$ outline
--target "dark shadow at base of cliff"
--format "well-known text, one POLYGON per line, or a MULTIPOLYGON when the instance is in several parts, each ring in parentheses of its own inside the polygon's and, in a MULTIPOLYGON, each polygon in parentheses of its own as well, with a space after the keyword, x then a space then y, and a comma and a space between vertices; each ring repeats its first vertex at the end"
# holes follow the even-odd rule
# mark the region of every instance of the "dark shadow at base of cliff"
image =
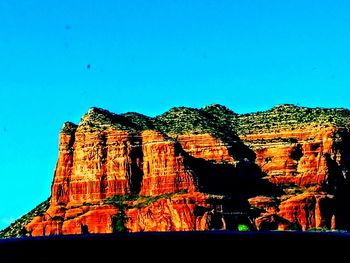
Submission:
POLYGON ((267 176, 261 170, 259 166, 247 159, 240 160, 235 165, 227 163, 216 163, 200 158, 194 158, 184 151, 183 152, 185 159, 184 163, 186 168, 192 171, 196 177, 198 187, 200 192, 204 192, 214 194, 225 195, 237 200, 237 198, 246 200, 250 197, 261 195, 277 196, 282 193, 280 189, 262 177, 267 176))
MULTIPOLYGON (((349 170, 342 167, 328 154, 325 154, 328 170, 328 174, 326 179, 323 185, 323 187, 326 192, 335 196, 333 207, 329 206, 331 212, 335 215, 335 224, 338 229, 344 229, 348 231, 350 230, 350 179, 349 174, 343 174, 343 170, 349 170)), ((350 147, 350 142, 347 142, 347 146, 350 147)), ((349 163, 346 164, 349 166, 349 163)))
MULTIPOLYGON (((319 252, 325 249, 329 250, 333 246, 338 246, 338 251, 341 246, 349 244, 350 240, 350 234, 338 233, 284 232, 243 232, 221 231, 204 231, 200 232, 179 232, 143 233, 105 234, 61 236, 34 238, 6 239, 0 240, 0 262, 105 262, 112 262, 142 260, 141 262, 163 262, 172 259, 171 261, 204 260, 216 260, 234 261, 238 259, 245 260, 267 258, 272 262, 280 256, 284 259, 289 250, 288 259, 300 259, 301 254, 303 259, 316 259, 319 255, 322 259, 325 255, 319 252), (297 252, 295 248, 296 243, 298 247, 297 252), (310 250, 315 247, 318 250, 310 250), (312 253, 303 253, 312 251, 312 253)), ((340 252, 331 254, 333 260, 340 256, 340 252)))
POLYGON ((216 194, 237 195, 249 197, 259 195, 278 195, 279 189, 263 178, 264 175, 259 167, 255 164, 247 160, 242 160, 235 165, 229 164, 219 164, 210 162, 203 159, 187 156, 186 160, 188 165, 194 172, 197 177, 198 181, 199 190, 205 192, 216 194))
POLYGON ((250 230, 257 228, 252 220, 260 214, 255 212, 251 207, 248 201, 249 198, 261 195, 272 196, 277 196, 282 194, 281 189, 264 178, 266 175, 261 170, 259 166, 247 158, 239 160, 235 164, 229 163, 218 163, 213 161, 209 161, 201 158, 195 158, 182 149, 181 145, 177 144, 177 151, 184 156, 184 164, 187 169, 192 172, 195 178, 198 191, 215 195, 224 196, 223 200, 214 198, 209 200, 213 209, 210 213, 212 223, 209 228, 214 229, 238 230, 238 226, 241 224, 248 226, 250 230))

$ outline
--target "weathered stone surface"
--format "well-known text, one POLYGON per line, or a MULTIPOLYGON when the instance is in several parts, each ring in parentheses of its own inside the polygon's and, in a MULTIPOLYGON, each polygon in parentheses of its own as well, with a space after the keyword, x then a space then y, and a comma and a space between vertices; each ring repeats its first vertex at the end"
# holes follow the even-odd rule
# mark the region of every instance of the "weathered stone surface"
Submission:
POLYGON ((334 203, 333 196, 328 195, 324 194, 305 193, 290 198, 282 202, 279 208, 280 210, 278 215, 289 221, 294 223, 296 228, 299 229, 305 230, 313 228, 326 228, 330 229, 332 224, 332 218, 334 214, 334 203))
POLYGON ((143 164, 141 174, 142 179, 140 195, 149 196, 175 192, 182 190, 196 191, 195 178, 191 170, 186 168, 184 165, 184 157, 181 151, 175 147, 177 147, 175 142, 171 140, 165 140, 163 135, 154 131, 144 131, 142 134, 142 148, 143 164))
MULTIPOLYGON (((156 130, 151 119, 138 114, 115 115, 104 110, 92 109, 84 116, 78 126, 71 123, 66 123, 60 134, 59 153, 51 191, 50 207, 45 213, 34 218, 25 228, 32 236, 64 234, 109 233, 116 231, 182 231, 216 229, 235 229, 239 223, 247 225, 250 219, 258 230, 280 230, 295 229, 306 230, 315 228, 338 229, 348 229, 350 216, 349 209, 350 134, 347 128, 330 125, 306 124, 300 125, 284 123, 283 128, 263 129, 249 129, 249 121, 244 128, 238 126, 240 133, 235 134, 235 125, 243 125, 237 122, 237 115, 224 111, 231 116, 225 120, 219 107, 214 108, 218 118, 207 122, 208 128, 204 127, 206 119, 214 109, 208 108, 204 113, 198 110, 188 109, 173 110, 170 114, 161 117, 162 125, 176 125, 156 130), (181 126, 188 116, 182 116, 178 124, 173 118, 181 114, 188 114, 192 118, 186 127, 185 132, 181 132, 181 126), (106 203, 106 199, 119 196, 115 203, 106 203), (191 127, 195 132, 187 132, 191 127), (224 127, 233 128, 228 131, 224 127)), ((275 115, 279 112, 283 113, 284 107, 270 111, 275 115)))
POLYGON ((320 128, 297 130, 288 130, 275 133, 249 134, 240 138, 256 152, 256 162, 267 175, 269 180, 273 183, 278 184, 294 184, 304 186, 311 186, 316 184, 320 185, 325 181, 327 173, 327 165, 325 155, 327 154, 334 155, 334 149, 333 136, 336 128, 330 127, 331 128, 318 129, 320 128))
POLYGON ((126 226, 131 232, 152 231, 179 231, 202 230, 209 230, 209 225, 207 221, 207 216, 210 206, 205 202, 208 198, 207 196, 199 193, 193 193, 191 194, 182 195, 167 199, 162 199, 153 203, 149 206, 140 209, 134 208, 127 211, 128 220, 126 226))
POLYGON ((228 163, 234 163, 234 159, 229 153, 228 147, 231 147, 227 144, 209 134, 187 134, 183 135, 179 135, 176 140, 181 144, 182 148, 190 155, 196 158, 202 158, 208 161, 214 161, 217 163, 227 162, 228 163))
MULTIPOLYGON (((202 230, 208 230, 210 226, 208 219, 208 214, 212 207, 206 202, 209 198, 207 195, 199 193, 191 193, 187 194, 175 195, 168 198, 161 198, 145 206, 137 206, 138 201, 131 202, 132 205, 124 210, 126 222, 125 226, 127 230, 132 232, 149 231, 179 231, 202 230)), ((82 206, 65 210, 56 209, 56 211, 52 208, 42 216, 35 217, 26 227, 31 236, 66 234, 109 233, 113 233, 113 218, 120 213, 119 209, 111 205, 91 205, 89 206, 82 206), (49 212, 56 215, 53 217, 49 216, 49 212)))

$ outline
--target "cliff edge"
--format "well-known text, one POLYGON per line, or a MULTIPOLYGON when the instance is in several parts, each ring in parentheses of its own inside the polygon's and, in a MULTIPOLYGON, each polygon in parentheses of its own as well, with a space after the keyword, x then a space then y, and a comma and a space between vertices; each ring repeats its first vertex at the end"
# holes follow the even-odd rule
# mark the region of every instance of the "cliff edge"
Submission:
POLYGON ((68 122, 63 125, 59 135, 59 153, 53 180, 50 199, 40 206, 40 211, 33 211, 1 232, 1 236, 45 236, 49 235, 154 231, 228 230, 348 230, 350 226, 349 178, 350 164, 350 112, 346 109, 307 108, 288 104, 279 105, 267 111, 238 115, 222 105, 214 104, 199 109, 183 107, 173 108, 163 114, 153 118, 137 113, 115 114, 100 108, 90 108, 78 125, 68 122))

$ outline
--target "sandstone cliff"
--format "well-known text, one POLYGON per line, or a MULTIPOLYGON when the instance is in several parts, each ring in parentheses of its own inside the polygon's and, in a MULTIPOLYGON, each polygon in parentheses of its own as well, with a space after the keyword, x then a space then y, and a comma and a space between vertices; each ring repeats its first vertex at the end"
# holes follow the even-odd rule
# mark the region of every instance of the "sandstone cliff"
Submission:
MULTIPOLYGON (((268 111, 239 115, 220 105, 211 105, 201 109, 185 108, 174 108, 159 116, 152 118, 136 113, 114 114, 100 108, 91 108, 82 118, 79 124, 65 123, 60 133, 59 154, 51 191, 50 204, 47 210, 38 214, 17 233, 36 236, 45 235, 95 233, 109 233, 121 231, 179 231, 221 229, 239 230, 243 226, 251 230, 324 229, 350 229, 349 203, 350 134, 349 130, 350 116, 349 110, 298 107, 291 105, 279 105, 268 111)), ((6 228, 1 235, 6 236, 6 228)))

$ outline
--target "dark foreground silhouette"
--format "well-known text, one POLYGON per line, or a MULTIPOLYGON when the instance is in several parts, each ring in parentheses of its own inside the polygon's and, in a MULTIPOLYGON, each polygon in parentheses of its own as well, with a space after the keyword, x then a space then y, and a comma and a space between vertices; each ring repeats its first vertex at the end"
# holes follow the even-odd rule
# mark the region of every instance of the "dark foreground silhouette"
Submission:
POLYGON ((280 262, 292 258, 309 259, 322 258, 330 256, 334 259, 341 254, 341 247, 350 248, 350 237, 349 233, 326 232, 241 232, 206 231, 200 232, 133 233, 77 235, 42 237, 0 239, 0 262, 124 262, 170 262, 188 261, 188 259, 221 261, 230 262, 244 262, 233 260, 242 257, 246 259, 267 259, 274 262, 279 257, 280 262), (331 250, 334 246, 337 250, 331 250), (331 251, 331 254, 324 254, 331 251))

